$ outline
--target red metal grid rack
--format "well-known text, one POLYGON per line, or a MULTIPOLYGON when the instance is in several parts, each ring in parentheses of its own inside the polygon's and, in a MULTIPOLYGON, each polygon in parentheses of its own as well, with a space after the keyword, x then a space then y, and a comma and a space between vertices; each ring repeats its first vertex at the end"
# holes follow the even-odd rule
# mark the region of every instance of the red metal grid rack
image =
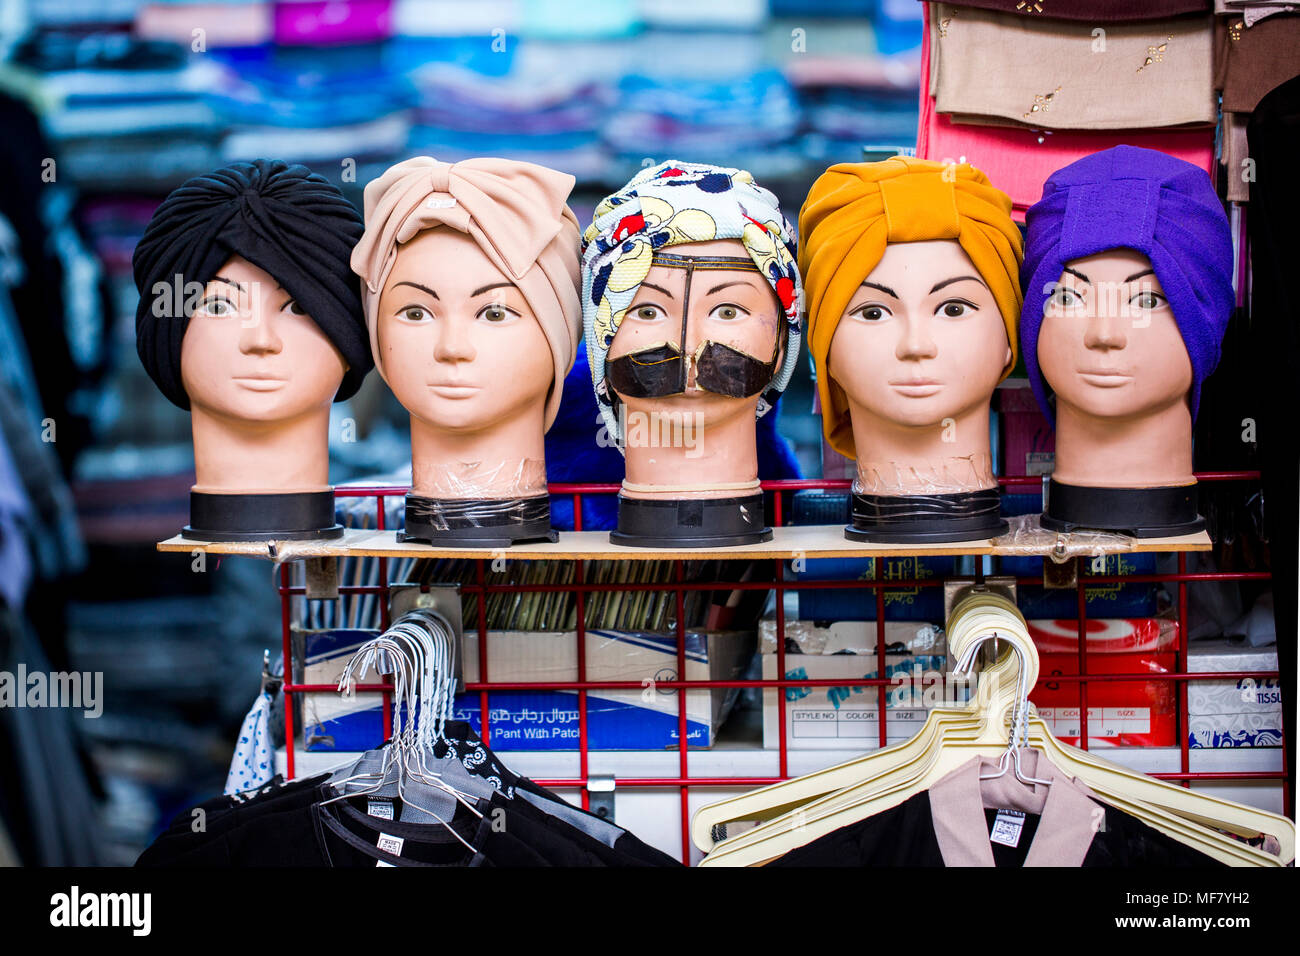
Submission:
MULTIPOLYGON (((486 583, 484 559, 476 560, 475 582, 462 586, 462 593, 478 594, 477 621, 466 621, 465 628, 477 627, 480 681, 466 684, 466 690, 480 695, 482 737, 490 746, 489 690, 576 691, 578 712, 578 775, 571 778, 537 780, 542 786, 580 788, 584 808, 588 807, 589 759, 587 724, 587 692, 601 689, 643 689, 640 681, 588 681, 585 656, 585 595, 597 590, 669 590, 675 593, 677 674, 686 675, 684 600, 687 590, 775 590, 777 675, 786 675, 784 592, 793 588, 865 588, 875 592, 877 674, 885 674, 886 638, 885 587, 942 587, 942 579, 899 580, 882 578, 882 561, 876 561, 874 580, 786 580, 782 556, 774 558, 774 580, 746 582, 684 581, 684 558, 674 561, 675 581, 664 583, 586 584, 582 559, 575 558, 575 578, 570 584, 496 585, 486 583), (572 681, 494 682, 490 679, 485 596, 494 591, 573 591, 577 607, 577 679, 572 681)), ((1285 747, 1279 748, 1284 764, 1280 771, 1198 772, 1190 771, 1187 689, 1192 680, 1279 679, 1279 671, 1223 672, 1188 672, 1186 629, 1189 582, 1270 580, 1269 571, 1188 572, 1185 553, 1179 552, 1176 573, 1078 576, 1078 676, 1041 676, 1039 682, 1078 683, 1080 696, 1081 747, 1088 748, 1088 686, 1095 681, 1174 682, 1178 691, 1177 723, 1181 769, 1152 775, 1189 785, 1198 780, 1279 781, 1286 814, 1292 813, 1292 797, 1287 782, 1285 747), (1177 619, 1180 626, 1176 672, 1156 674, 1146 673, 1089 674, 1087 643, 1086 584, 1163 582, 1176 586, 1177 619)), ((656 681, 662 689, 757 688, 776 691, 779 737, 777 776, 690 776, 688 762, 686 693, 678 694, 678 775, 665 777, 617 777, 617 787, 676 788, 680 791, 682 861, 691 861, 688 796, 692 787, 757 787, 790 778, 785 687, 842 686, 844 679, 779 679, 691 680, 656 681)), ((841 490, 851 487, 848 480, 804 479, 762 482, 763 491, 771 494, 775 526, 785 524, 785 495, 803 489, 841 490)), ((305 594, 305 587, 292 585, 287 562, 280 569, 284 674, 292 675, 292 599, 305 594)), ((295 776, 295 727, 292 697, 303 692, 336 692, 335 685, 286 682, 284 686, 287 776, 295 776)), ((582 496, 618 493, 618 484, 555 484, 549 486, 550 493, 573 496, 576 530, 582 530, 582 496)), ((405 486, 336 488, 337 496, 376 498, 379 530, 384 530, 384 499, 406 494, 405 486)), ((380 586, 339 586, 340 594, 379 594, 383 628, 388 626, 388 584, 388 559, 379 556, 380 586)), ((854 678, 853 684, 877 687, 879 745, 886 746, 886 690, 892 678, 854 678)), ((1207 472, 1196 475, 1201 482, 1258 481, 1259 472, 1207 472)), ((384 735, 391 733, 390 697, 384 684, 359 684, 357 691, 384 693, 384 735)), ((1003 487, 1040 487, 1040 476, 1011 476, 998 479, 1003 487)), ((1041 584, 1039 578, 1016 578, 1019 585, 1041 584)))

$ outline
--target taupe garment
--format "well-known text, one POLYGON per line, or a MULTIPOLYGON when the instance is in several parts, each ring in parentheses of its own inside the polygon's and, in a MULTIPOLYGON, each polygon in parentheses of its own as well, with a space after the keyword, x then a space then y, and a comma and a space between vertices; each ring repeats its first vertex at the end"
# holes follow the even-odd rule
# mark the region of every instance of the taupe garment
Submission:
POLYGON ((946 866, 995 867, 984 808, 1011 809, 1041 815, 1024 867, 1080 867, 1105 816, 1105 807, 1084 785, 1066 775, 1035 749, 1021 750, 1021 767, 1026 776, 1052 781, 1050 786, 1019 782, 1012 765, 1000 778, 980 781, 980 774, 997 772, 999 762, 976 756, 935 783, 929 791, 934 831, 946 866))
POLYGON ((1216 123, 1216 103, 1213 84, 1213 16, 1195 16, 1150 22, 1097 25, 1088 23, 1031 18, 935 3, 932 17, 931 86, 939 113, 997 117, 1038 128, 1089 130, 1147 129, 1216 123))

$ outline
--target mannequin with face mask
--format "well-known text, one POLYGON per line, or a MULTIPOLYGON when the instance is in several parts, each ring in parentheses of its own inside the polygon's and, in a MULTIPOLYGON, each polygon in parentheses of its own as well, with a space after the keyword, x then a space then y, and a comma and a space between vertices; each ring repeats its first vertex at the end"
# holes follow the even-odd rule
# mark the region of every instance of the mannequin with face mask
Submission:
POLYGON ((1213 371, 1234 299, 1231 281, 1233 256, 1228 220, 1205 171, 1157 151, 1121 146, 1085 157, 1051 175, 1041 201, 1029 209, 1022 327, 1027 370, 1036 396, 1056 428, 1056 458, 1041 524, 1053 530, 1098 529, 1143 537, 1180 535, 1202 530, 1192 466, 1192 429, 1202 381, 1213 371))
POLYGON ((411 416, 412 488, 407 497, 404 539, 470 547, 501 547, 520 541, 557 539, 550 525, 543 438, 558 409, 563 380, 572 364, 579 334, 577 222, 565 203, 574 178, 533 164, 497 159, 470 160, 451 165, 423 156, 395 165, 365 191, 366 232, 352 260, 365 285, 363 293, 377 368, 411 416))
POLYGON ((359 296, 347 262, 361 231, 361 217, 334 186, 303 167, 263 160, 232 165, 184 183, 159 206, 135 251, 132 265, 141 297, 137 315, 137 347, 144 366, 167 397, 191 414, 197 480, 191 491, 191 523, 181 534, 200 540, 237 540, 327 538, 341 535, 328 478, 328 433, 331 402, 353 395, 371 366, 359 296))
POLYGON ((817 180, 801 212, 801 263, 809 298, 809 333, 822 403, 824 433, 833 448, 858 462, 848 539, 881 542, 975 541, 1005 532, 988 435, 993 389, 1015 367, 1015 329, 1020 307, 1017 273, 1021 250, 1019 231, 1010 217, 1011 201, 974 168, 897 156, 879 163, 838 164, 817 180))
POLYGON ((613 543, 653 547, 711 547, 770 540, 758 478, 755 420, 770 409, 791 375, 799 344, 799 283, 791 246, 791 231, 770 193, 754 184, 747 171, 670 161, 638 175, 625 188, 602 202, 585 237, 583 272, 586 333, 595 389, 606 429, 627 459, 613 543))

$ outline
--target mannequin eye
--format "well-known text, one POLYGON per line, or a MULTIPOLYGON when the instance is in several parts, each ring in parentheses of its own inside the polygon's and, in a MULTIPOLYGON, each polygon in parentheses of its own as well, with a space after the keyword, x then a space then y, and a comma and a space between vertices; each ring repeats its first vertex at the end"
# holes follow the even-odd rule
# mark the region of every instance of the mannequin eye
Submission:
POLYGON ((409 322, 418 323, 428 321, 432 319, 432 317, 425 308, 418 306, 410 306, 400 311, 399 316, 409 322))
POLYGON ((1060 308, 1072 308, 1083 304, 1083 297, 1073 289, 1064 285, 1058 285, 1048 300, 1050 305, 1060 308))
POLYGON ((1161 294, 1151 290, 1146 290, 1139 293, 1130 300, 1132 305, 1140 309, 1151 310, 1158 309, 1167 302, 1166 298, 1161 294))
POLYGON ((214 317, 228 317, 236 314, 236 307, 229 299, 219 296, 205 298, 200 304, 200 311, 214 317))
POLYGON ((972 303, 962 300, 948 300, 942 304, 936 314, 941 314, 947 318, 959 318, 978 310, 972 303))
POLYGON ((655 321, 665 317, 664 313, 658 306, 650 305, 641 305, 635 307, 631 313, 635 318, 645 321, 655 321))
POLYGON ((490 305, 481 310, 478 317, 490 323, 504 323, 518 314, 501 305, 490 305))
POLYGON ((293 315, 304 316, 307 314, 305 309, 295 300, 291 300, 285 304, 284 309, 288 311, 293 315))
POLYGON ((880 321, 892 314, 888 309, 880 305, 867 305, 855 310, 851 314, 869 322, 880 321))
POLYGON ((711 317, 726 321, 732 321, 750 315, 747 311, 733 304, 726 304, 717 307, 710 312, 711 317))

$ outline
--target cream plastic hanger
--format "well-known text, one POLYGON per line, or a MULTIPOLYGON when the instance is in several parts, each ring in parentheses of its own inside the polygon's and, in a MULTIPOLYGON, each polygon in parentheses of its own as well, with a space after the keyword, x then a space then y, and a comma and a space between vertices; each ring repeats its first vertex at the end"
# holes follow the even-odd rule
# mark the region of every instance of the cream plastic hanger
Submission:
MULTIPOLYGON (((964 727, 959 738, 937 732, 938 744, 930 749, 901 747, 891 748, 889 765, 876 772, 875 758, 886 756, 885 750, 809 777, 821 779, 805 790, 824 789, 826 777, 851 780, 846 788, 824 796, 719 845, 703 865, 753 865, 767 861, 830 831, 888 809, 918 792, 977 753, 1005 757, 1009 743, 1032 743, 1042 749, 1055 766, 1089 786, 1099 798, 1217 859, 1239 865, 1278 866, 1294 858, 1294 825, 1286 818, 1200 794, 1122 768, 1056 741, 1042 721, 1031 717, 1021 702, 1037 677, 1037 655, 1014 605, 1002 597, 978 594, 962 602, 949 624, 950 648, 967 668, 974 662, 974 647, 995 635, 1006 640, 1024 661, 1014 693, 1007 678, 1011 653, 982 673, 975 707, 989 718, 975 740, 964 727), (1175 814, 1178 810, 1194 820, 1252 835, 1267 833, 1277 838, 1282 850, 1280 860, 1175 814), (1004 730, 1006 712, 1020 716, 1010 738, 1004 730)), ((726 817, 737 820, 734 800, 726 817)))
MULTIPOLYGON (((942 740, 973 739, 981 733, 993 705, 989 690, 1012 680, 1015 674, 1014 661, 1008 656, 999 659, 982 673, 971 702, 963 706, 942 706, 931 709, 921 729, 906 741, 835 766, 771 785, 703 807, 692 817, 691 832, 693 841, 705 854, 713 850, 715 828, 736 821, 766 821, 833 792, 912 766, 942 740)), ((954 612, 950 627, 958 620, 957 612, 966 606, 964 601, 954 612)))

